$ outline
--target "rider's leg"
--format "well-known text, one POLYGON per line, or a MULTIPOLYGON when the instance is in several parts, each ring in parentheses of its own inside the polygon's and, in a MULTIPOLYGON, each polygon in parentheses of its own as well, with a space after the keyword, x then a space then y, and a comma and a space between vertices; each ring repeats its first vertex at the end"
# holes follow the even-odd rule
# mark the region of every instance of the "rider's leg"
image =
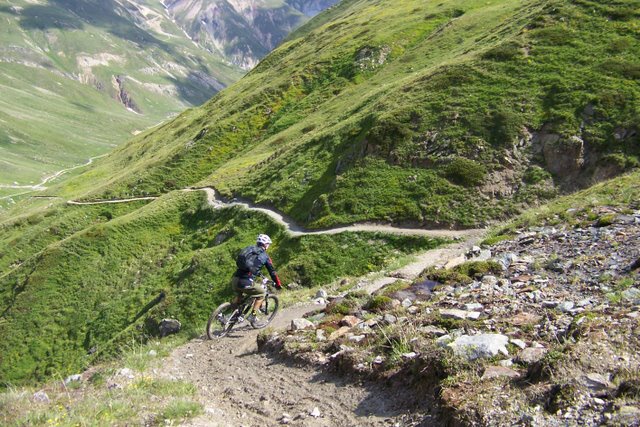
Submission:
POLYGON ((256 298, 253 305, 252 313, 254 314, 259 313, 259 310, 264 300, 264 298, 256 298))
POLYGON ((250 288, 244 289, 245 293, 255 298, 252 309, 252 314, 254 315, 259 312, 259 309, 266 295, 266 291, 262 288, 263 287, 259 284, 254 283, 254 286, 250 288))
POLYGON ((242 300, 243 292, 242 288, 242 284, 239 278, 235 276, 234 275, 231 282, 232 288, 236 296, 232 299, 231 304, 231 310, 235 310, 241 302, 242 300))

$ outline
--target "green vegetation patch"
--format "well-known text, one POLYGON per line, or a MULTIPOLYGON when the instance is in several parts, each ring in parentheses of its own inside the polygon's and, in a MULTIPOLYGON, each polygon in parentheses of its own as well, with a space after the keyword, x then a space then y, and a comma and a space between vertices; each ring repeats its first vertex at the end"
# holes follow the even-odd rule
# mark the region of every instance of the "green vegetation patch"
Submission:
MULTIPOLYGON (((103 359, 126 349, 131 341, 157 336, 159 320, 168 317, 180 319, 186 334, 199 335, 211 309, 231 296, 230 279, 235 267, 234 259, 239 249, 254 242, 257 233, 268 233, 275 241, 269 252, 285 284, 294 281, 305 286, 324 285, 341 276, 356 276, 383 268, 396 258, 412 252, 436 247, 444 241, 418 237, 388 236, 372 233, 346 233, 335 235, 314 235, 297 238, 289 237, 265 215, 238 208, 215 210, 205 204, 203 193, 175 192, 125 214, 126 207, 114 208, 73 206, 64 208, 72 221, 74 209, 88 214, 85 228, 47 245, 36 254, 0 278, 0 298, 3 320, 0 324, 0 377, 4 383, 17 383, 76 372, 96 360, 103 359)), ((45 216, 31 219, 37 225, 48 223, 45 216)), ((4 232, 10 234, 21 224, 8 225, 4 232)), ((65 219, 63 215, 49 218, 65 219)))

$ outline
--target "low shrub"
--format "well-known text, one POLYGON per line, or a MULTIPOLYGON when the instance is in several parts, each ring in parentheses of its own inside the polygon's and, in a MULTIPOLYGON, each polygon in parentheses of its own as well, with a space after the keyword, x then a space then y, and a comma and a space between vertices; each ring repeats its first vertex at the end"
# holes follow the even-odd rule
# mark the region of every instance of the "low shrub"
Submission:
POLYGON ((385 295, 375 295, 370 298, 365 305, 364 308, 370 311, 377 312, 382 312, 388 310, 392 308, 392 299, 385 295))
POLYGON ((547 180, 551 178, 551 174, 544 169, 535 165, 528 168, 525 172, 523 176, 523 181, 528 184, 536 184, 542 181, 547 180))
POLYGON ((444 168, 444 176, 450 181, 456 184, 468 187, 476 186, 482 184, 486 178, 487 174, 487 170, 485 166, 472 160, 461 157, 457 157, 444 168))
POLYGON ((480 277, 487 274, 497 274, 502 272, 502 266, 498 262, 492 261, 470 261, 472 262, 467 262, 454 267, 454 271, 471 278, 476 277, 480 277))

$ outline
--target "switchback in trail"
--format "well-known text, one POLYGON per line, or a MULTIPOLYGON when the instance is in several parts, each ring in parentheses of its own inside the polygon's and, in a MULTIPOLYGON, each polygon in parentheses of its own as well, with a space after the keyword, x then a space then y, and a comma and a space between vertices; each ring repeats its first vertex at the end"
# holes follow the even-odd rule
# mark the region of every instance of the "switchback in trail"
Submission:
MULTIPOLYGON (((247 201, 237 201, 225 202, 217 198, 214 188, 209 187, 189 188, 181 190, 186 192, 201 191, 206 192, 208 205, 217 209, 238 206, 265 214, 285 228, 286 232, 293 236, 297 236, 317 234, 336 234, 344 232, 355 232, 359 231, 370 232, 379 232, 393 234, 449 238, 466 238, 479 235, 484 231, 476 229, 462 230, 439 229, 405 228, 379 224, 356 224, 340 227, 318 230, 309 230, 297 224, 290 218, 274 210, 257 206, 247 201)), ((156 200, 156 196, 88 201, 66 201, 71 205, 89 205, 123 203, 144 200, 156 200)))

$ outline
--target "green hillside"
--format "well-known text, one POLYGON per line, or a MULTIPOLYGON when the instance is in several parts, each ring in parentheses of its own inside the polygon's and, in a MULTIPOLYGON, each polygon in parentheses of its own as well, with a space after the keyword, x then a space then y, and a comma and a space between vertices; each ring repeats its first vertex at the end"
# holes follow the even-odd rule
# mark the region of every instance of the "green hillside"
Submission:
POLYGON ((441 228, 472 227, 507 218, 529 206, 627 171, 632 172, 605 185, 603 192, 618 200, 638 192, 638 145, 640 53, 637 1, 595 2, 583 0, 396 1, 346 0, 310 21, 243 78, 199 108, 189 109, 172 121, 141 134, 85 170, 40 194, 53 198, 26 198, 3 209, 0 235, 0 381, 15 383, 71 372, 115 351, 124 343, 152 335, 160 318, 175 315, 189 332, 199 332, 210 308, 228 296, 226 284, 233 269, 233 254, 262 231, 274 236, 273 259, 286 282, 313 286, 379 269, 405 254, 442 243, 428 239, 375 235, 364 233, 290 238, 264 215, 238 209, 211 210, 200 193, 173 191, 190 186, 212 185, 227 197, 242 197, 276 208, 311 228, 363 221, 391 222, 441 228), (153 202, 116 205, 74 206, 63 204, 64 199, 101 199, 150 194, 162 196, 153 202))
POLYGON ((541 1, 443 2, 438 4, 347 1, 321 15, 293 35, 246 77, 199 109, 190 110, 157 131, 141 136, 120 149, 71 187, 102 197, 165 192, 171 188, 210 183, 227 195, 243 196, 278 208, 302 222, 318 227, 363 220, 404 221, 433 225, 472 226, 512 214, 524 206, 556 195, 559 191, 580 188, 638 165, 638 60, 639 56, 637 2, 618 2, 605 6, 593 2, 541 1), (114 179, 113 166, 127 171, 114 179))
POLYGON ((127 8, 115 2, 71 1, 58 0, 39 4, 29 1, 13 1, 0 4, 0 125, 0 152, 3 162, 0 171, 0 186, 38 184, 43 176, 74 165, 85 163, 88 158, 106 153, 135 134, 181 112, 188 107, 201 104, 222 88, 241 77, 241 70, 225 64, 222 59, 197 46, 170 20, 165 17, 161 3, 154 1, 141 1, 127 8))

